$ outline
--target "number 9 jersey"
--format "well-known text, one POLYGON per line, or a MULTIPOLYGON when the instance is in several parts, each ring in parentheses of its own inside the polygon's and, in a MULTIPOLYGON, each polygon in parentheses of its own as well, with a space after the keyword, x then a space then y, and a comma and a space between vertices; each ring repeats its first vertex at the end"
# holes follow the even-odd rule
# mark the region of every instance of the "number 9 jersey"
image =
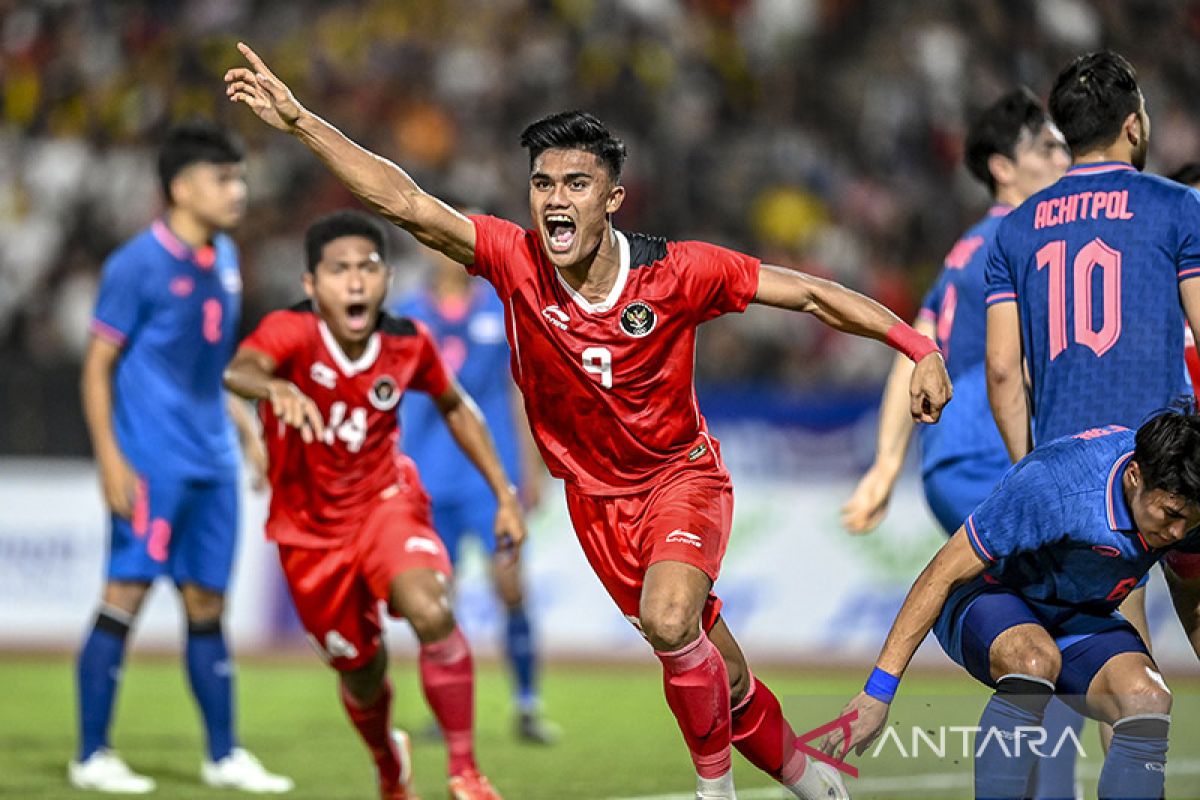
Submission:
POLYGON ((568 482, 570 489, 594 496, 617 496, 643 491, 679 470, 724 470, 697 403, 693 384, 696 326, 723 313, 743 311, 757 291, 759 259, 702 242, 672 242, 656 237, 615 232, 620 258, 618 276, 607 298, 594 304, 570 287, 544 255, 536 232, 490 216, 472 216, 476 234, 475 260, 468 270, 492 283, 504 305, 513 376, 523 396, 532 432, 551 474, 568 482))
POLYGON ((272 499, 266 530, 270 539, 293 546, 322 548, 339 546, 356 533, 375 502, 408 492, 421 504, 428 502, 412 461, 397 450, 398 424, 397 406, 408 387, 439 397, 451 382, 428 329, 416 321, 382 313, 362 355, 355 361, 348 358, 308 301, 288 310, 269 313, 241 346, 269 355, 276 363, 275 377, 290 381, 316 403, 325 423, 325 438, 306 445, 299 431, 274 418, 269 402, 259 404, 269 456, 272 499))
POLYGON ((1031 378, 1035 445, 1107 423, 1137 428, 1148 415, 1191 393, 1185 366, 1180 290, 1183 283, 1200 277, 1200 192, 1163 178, 1141 174, 1126 162, 1077 165, 1055 184, 1034 195, 1003 219, 987 258, 987 306, 1007 302, 1018 303, 1023 347, 1031 378))

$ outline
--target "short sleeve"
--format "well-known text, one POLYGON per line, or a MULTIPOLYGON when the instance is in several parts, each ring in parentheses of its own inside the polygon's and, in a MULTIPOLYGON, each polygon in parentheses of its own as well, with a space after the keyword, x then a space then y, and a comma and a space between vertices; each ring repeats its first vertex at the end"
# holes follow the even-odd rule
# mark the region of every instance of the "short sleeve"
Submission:
POLYGON ((275 362, 277 367, 286 364, 295 354, 304 338, 303 326, 307 315, 291 311, 276 311, 268 314, 242 343, 241 347, 254 350, 270 356, 275 362))
POLYGON ((474 261, 465 268, 469 273, 486 279, 502 294, 507 294, 504 288, 512 285, 513 268, 519 259, 527 257, 522 251, 527 232, 515 223, 494 217, 482 215, 473 215, 468 218, 474 223, 476 235, 474 261))
POLYGON ((1011 266, 1004 247, 1004 235, 1008 220, 1004 220, 991 246, 987 248, 987 258, 985 271, 986 289, 986 305, 989 307, 995 304, 1005 302, 1015 302, 1017 298, 1016 284, 1011 266))
POLYGON ((670 243, 671 256, 681 264, 680 275, 688 300, 697 311, 700 322, 714 318, 722 314, 743 311, 753 299, 758 289, 760 259, 708 243, 688 241, 670 243))
POLYGON ((1177 228, 1179 232, 1179 247, 1177 257, 1177 275, 1180 282, 1194 278, 1200 277, 1200 191, 1189 189, 1183 195, 1180 212, 1177 218, 1177 228))
POLYGON ((936 324, 945 291, 945 272, 944 270, 924 297, 918 313, 918 320, 936 324))
POLYGON ((103 267, 91 329, 94 334, 118 346, 123 346, 135 334, 145 315, 144 289, 146 274, 138 260, 126 250, 113 254, 103 267))
POLYGON ((450 384, 449 372, 444 363, 428 328, 422 322, 414 321, 420 343, 417 368, 410 383, 411 388, 427 393, 432 397, 437 397, 444 393, 450 384))
POLYGON ((1032 551, 1061 539, 1065 531, 1061 504, 1052 475, 1041 462, 1027 459, 1010 470, 991 494, 967 519, 964 524, 970 544, 980 557, 990 563, 1024 552, 1032 551))

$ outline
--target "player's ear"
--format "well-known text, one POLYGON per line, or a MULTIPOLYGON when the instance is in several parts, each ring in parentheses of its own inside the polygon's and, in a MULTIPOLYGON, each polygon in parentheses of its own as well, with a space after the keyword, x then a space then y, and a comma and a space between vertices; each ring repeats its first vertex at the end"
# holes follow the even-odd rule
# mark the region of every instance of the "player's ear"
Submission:
POLYGON ((1016 174, 1016 166, 1014 161, 1001 153, 993 153, 988 157, 987 165, 997 187, 1009 185, 1014 182, 1016 174))
POLYGON ((314 296, 314 272, 310 270, 306 270, 303 275, 302 282, 306 294, 311 300, 314 296))
POLYGON ((1125 119, 1122 126, 1122 130, 1125 137, 1132 146, 1137 147, 1145 136, 1142 119, 1140 114, 1136 112, 1131 112, 1125 119))
POLYGON ((625 195, 624 187, 618 183, 610 188, 605 206, 606 214, 613 214, 619 209, 623 202, 625 195))

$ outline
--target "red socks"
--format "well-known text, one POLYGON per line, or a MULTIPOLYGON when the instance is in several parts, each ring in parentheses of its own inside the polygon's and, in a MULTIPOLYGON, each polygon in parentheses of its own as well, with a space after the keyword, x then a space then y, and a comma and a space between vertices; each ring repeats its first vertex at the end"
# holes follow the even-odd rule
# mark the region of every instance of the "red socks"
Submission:
POLYGON ((440 641, 421 645, 419 661, 422 686, 427 701, 442 730, 449 756, 449 774, 453 776, 475 768, 473 749, 473 665, 468 643, 457 626, 448 637, 440 641))
POLYGON ((655 652, 664 666, 664 686, 667 702, 676 718, 691 754, 698 775, 705 779, 719 778, 731 770, 731 739, 730 694, 726 666, 719 652, 703 631, 697 640, 674 652, 655 652))
POLYGON ((766 685, 751 674, 750 688, 745 696, 732 711, 732 743, 747 760, 786 786, 793 784, 804 774, 807 757, 795 746, 796 734, 783 715, 779 701, 766 685))
POLYGON ((391 734, 391 703, 393 695, 391 681, 385 678, 380 696, 369 706, 359 706, 339 681, 341 701, 350 719, 370 751, 378 772, 381 786, 386 788, 398 783, 400 775, 400 755, 391 734))

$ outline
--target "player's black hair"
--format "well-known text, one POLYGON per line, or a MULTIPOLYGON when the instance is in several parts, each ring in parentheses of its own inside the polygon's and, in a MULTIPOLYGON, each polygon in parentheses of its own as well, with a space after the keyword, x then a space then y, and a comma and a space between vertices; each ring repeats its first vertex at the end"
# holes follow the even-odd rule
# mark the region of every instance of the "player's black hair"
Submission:
POLYGON ((1158 415, 1143 424, 1136 432, 1134 459, 1138 464, 1148 489, 1159 489, 1182 496, 1191 502, 1200 504, 1200 417, 1193 411, 1171 410, 1158 415))
POLYGON ((1114 141, 1128 115, 1139 112, 1142 96, 1136 78, 1136 71, 1125 58, 1115 52, 1106 50, 1087 54, 1077 58, 1058 75, 1049 97, 1049 111, 1072 151, 1078 154, 1114 141))
POLYGON ((969 126, 965 146, 965 163, 971 174, 987 186, 990 193, 995 194, 996 188, 995 178, 988 165, 989 157, 996 153, 1010 158, 1014 158, 1016 145, 1026 130, 1035 136, 1049 120, 1045 108, 1031 90, 1023 86, 1008 93, 979 113, 969 126))
POLYGON ((604 163, 615 182, 619 181, 626 154, 625 144, 616 137, 595 117, 589 113, 576 110, 549 115, 534 122, 525 128, 520 137, 520 144, 529 151, 531 170, 537 157, 547 149, 577 149, 592 153, 604 163))
POLYGON ((307 229, 305 235, 306 265, 308 272, 313 273, 322 258, 324 246, 334 240, 346 236, 360 236, 368 239, 374 243, 381 259, 386 262, 386 238, 383 226, 373 217, 363 212, 351 210, 340 210, 326 215, 313 222, 307 229))
POLYGON ((230 131, 210 121, 198 120, 177 125, 171 128, 164 137, 158 156, 158 172, 161 188, 168 203, 172 202, 170 187, 172 180, 185 168, 195 163, 229 164, 238 163, 244 160, 244 149, 238 137, 230 131))
POLYGON ((1200 182, 1200 161, 1195 161, 1184 164, 1168 176, 1172 180, 1188 186, 1192 186, 1200 182))

